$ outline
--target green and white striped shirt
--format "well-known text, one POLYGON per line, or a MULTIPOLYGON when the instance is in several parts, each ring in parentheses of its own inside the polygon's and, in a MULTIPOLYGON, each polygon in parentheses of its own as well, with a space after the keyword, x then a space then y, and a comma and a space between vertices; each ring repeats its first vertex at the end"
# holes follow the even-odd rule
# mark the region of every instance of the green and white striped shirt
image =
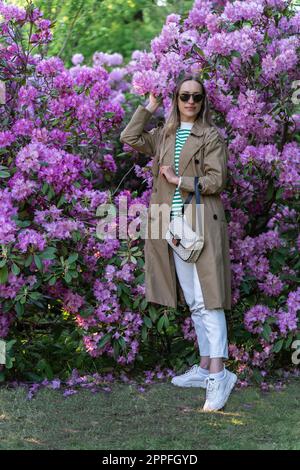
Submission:
MULTIPOLYGON (((192 123, 181 121, 181 126, 176 130, 175 151, 174 162, 176 176, 178 174, 180 154, 181 150, 187 139, 194 124, 192 123)), ((177 185, 173 198, 171 210, 171 219, 176 215, 182 215, 182 209, 183 201, 177 185)))

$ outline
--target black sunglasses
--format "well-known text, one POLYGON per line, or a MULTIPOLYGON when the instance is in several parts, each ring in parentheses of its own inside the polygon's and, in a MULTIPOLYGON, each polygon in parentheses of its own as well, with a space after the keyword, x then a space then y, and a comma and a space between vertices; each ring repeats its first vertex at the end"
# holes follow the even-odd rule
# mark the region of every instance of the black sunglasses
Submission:
POLYGON ((198 103, 202 100, 203 96, 203 94, 199 93, 183 93, 179 95, 180 100, 183 102, 188 102, 191 96, 193 97, 193 101, 196 103, 198 103))

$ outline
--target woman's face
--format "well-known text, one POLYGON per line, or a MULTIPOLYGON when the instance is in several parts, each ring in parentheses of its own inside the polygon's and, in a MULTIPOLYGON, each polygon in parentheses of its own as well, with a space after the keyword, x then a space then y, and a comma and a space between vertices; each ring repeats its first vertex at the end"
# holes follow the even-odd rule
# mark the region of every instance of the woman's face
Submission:
POLYGON ((181 121, 190 122, 194 122, 200 110, 203 103, 203 98, 199 103, 195 103, 192 96, 190 96, 188 101, 184 102, 180 99, 180 95, 187 93, 197 93, 203 94, 203 89, 201 84, 196 81, 192 80, 186 80, 181 86, 179 90, 177 101, 178 108, 180 113, 180 117, 181 121))

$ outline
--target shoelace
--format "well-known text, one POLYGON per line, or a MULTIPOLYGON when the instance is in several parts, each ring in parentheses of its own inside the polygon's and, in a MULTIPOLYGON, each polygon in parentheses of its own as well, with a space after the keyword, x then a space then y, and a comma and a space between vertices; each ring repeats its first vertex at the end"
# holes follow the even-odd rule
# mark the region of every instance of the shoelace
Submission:
POLYGON ((216 393, 218 387, 216 386, 217 384, 216 380, 212 379, 210 379, 209 377, 205 379, 206 381, 206 393, 207 399, 212 399, 216 393))
POLYGON ((186 375, 191 373, 197 369, 198 367, 197 363, 196 365, 195 363, 190 369, 186 371, 183 375, 186 375))

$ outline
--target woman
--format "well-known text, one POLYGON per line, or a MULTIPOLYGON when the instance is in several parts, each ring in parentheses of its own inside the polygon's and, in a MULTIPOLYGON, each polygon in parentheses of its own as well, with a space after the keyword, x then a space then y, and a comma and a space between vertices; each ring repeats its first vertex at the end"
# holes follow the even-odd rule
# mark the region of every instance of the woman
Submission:
MULTIPOLYGON (((228 358, 227 328, 224 309, 231 310, 231 279, 229 245, 227 225, 223 206, 220 195, 226 184, 228 152, 224 140, 211 120, 208 101, 205 88, 201 81, 190 75, 181 80, 175 90, 169 115, 164 126, 155 128, 150 131, 143 130, 160 103, 152 93, 146 107, 139 105, 119 139, 142 153, 154 156, 152 165, 153 185, 148 214, 148 228, 160 218, 156 207, 162 204, 169 208, 167 223, 178 212, 190 192, 194 192, 194 177, 198 176, 204 222, 204 247, 196 263, 189 263, 182 260, 169 245, 163 235, 156 237, 147 236, 145 240, 145 277, 146 297, 147 301, 177 308, 178 295, 188 305, 197 335, 201 359, 200 366, 196 364, 185 373, 172 378, 173 385, 185 387, 206 387, 206 399, 203 411, 215 411, 223 408, 238 377, 224 367, 223 360, 228 358)), ((193 211, 196 205, 194 196, 191 202, 193 211)), ((194 231, 196 226, 191 222, 194 231)))

